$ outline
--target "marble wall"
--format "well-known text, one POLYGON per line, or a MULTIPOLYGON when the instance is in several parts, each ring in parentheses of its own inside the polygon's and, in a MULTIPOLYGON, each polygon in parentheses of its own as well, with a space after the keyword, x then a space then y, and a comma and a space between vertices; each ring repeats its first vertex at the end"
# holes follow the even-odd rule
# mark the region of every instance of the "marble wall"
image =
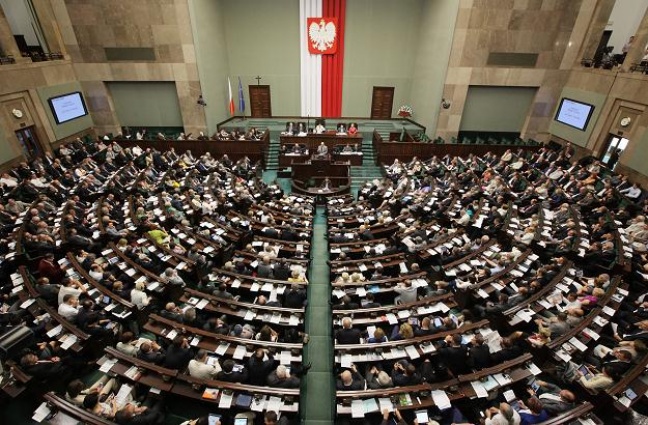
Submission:
POLYGON ((192 31, 188 0, 170 0, 148 1, 116 0, 107 1, 99 0, 50 0, 66 51, 72 59, 76 76, 87 91, 88 103, 97 132, 119 132, 119 122, 109 95, 102 82, 117 81, 175 81, 185 130, 195 134, 206 129, 205 110, 195 102, 201 92, 192 31), (148 48, 153 50, 156 59, 149 61, 138 60, 128 61, 108 61, 105 48, 148 48))
POLYGON ((551 0, 461 0, 454 35, 449 65, 444 88, 444 97, 452 103, 449 109, 440 111, 436 135, 448 138, 457 136, 469 86, 474 85, 539 87, 521 135, 547 141, 549 137, 548 129, 554 106, 569 75, 569 70, 578 56, 597 0, 577 0, 566 2, 551 0), (504 53, 530 53, 538 56, 534 67, 512 67, 488 65, 488 59, 491 52, 504 53))
POLYGON ((44 151, 50 149, 50 144, 58 140, 81 135, 90 131, 93 123, 89 120, 84 120, 81 126, 77 120, 73 123, 66 123, 58 125, 50 119, 51 113, 47 104, 47 96, 41 98, 40 91, 49 87, 59 87, 63 91, 71 85, 78 85, 72 64, 67 60, 62 61, 33 63, 29 62, 23 62, 13 65, 4 65, 0 67, 0 165, 22 159, 22 150, 15 134, 16 130, 27 127, 34 126, 34 131, 44 151), (17 117, 12 113, 15 108, 23 112, 22 117, 17 117))

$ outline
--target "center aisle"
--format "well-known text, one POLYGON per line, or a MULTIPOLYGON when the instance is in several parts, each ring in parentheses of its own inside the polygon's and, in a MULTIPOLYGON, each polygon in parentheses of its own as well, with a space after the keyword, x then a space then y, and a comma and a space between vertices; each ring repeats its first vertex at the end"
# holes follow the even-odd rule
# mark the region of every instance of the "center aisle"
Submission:
POLYGON ((301 407, 302 423, 311 424, 332 424, 334 420, 335 398, 335 387, 332 368, 333 362, 333 349, 331 308, 329 302, 331 294, 330 275, 327 260, 329 259, 328 244, 326 238, 327 228, 325 206, 317 206, 313 220, 313 235, 311 243, 312 263, 311 261, 308 289, 308 305, 306 309, 306 331, 310 336, 310 342, 305 348, 305 363, 312 362, 312 367, 303 381, 301 395, 301 407))

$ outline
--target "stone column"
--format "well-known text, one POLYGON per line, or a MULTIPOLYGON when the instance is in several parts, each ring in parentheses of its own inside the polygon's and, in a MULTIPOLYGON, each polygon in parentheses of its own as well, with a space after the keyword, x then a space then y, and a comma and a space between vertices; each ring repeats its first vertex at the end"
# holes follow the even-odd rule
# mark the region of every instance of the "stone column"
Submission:
POLYGON ((9 55, 13 56, 17 63, 23 61, 23 59, 19 50, 8 21, 4 12, 0 5, 0 49, 4 55, 9 55))
POLYGON ((65 48, 60 31, 51 3, 48 1, 35 1, 33 3, 34 9, 38 19, 48 49, 50 53, 60 52, 65 55, 65 48))
POLYGON ((635 38, 627 54, 623 64, 623 70, 628 72, 633 63, 640 63, 645 53, 644 49, 648 42, 648 10, 647 10, 635 34, 635 38))
POLYGON ((616 0, 600 0, 594 12, 594 18, 591 24, 588 32, 586 36, 583 51, 582 58, 594 58, 598 45, 608 22, 616 0))

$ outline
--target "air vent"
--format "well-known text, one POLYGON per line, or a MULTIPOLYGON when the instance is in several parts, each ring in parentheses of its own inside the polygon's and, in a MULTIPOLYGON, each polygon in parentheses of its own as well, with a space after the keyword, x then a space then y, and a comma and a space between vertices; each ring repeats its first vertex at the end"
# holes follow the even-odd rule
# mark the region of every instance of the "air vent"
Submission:
POLYGON ((104 47, 107 61, 155 61, 155 52, 153 48, 105 48, 104 47))
POLYGON ((519 53, 497 52, 490 52, 487 63, 487 65, 496 66, 521 67, 535 67, 539 55, 535 53, 519 53))

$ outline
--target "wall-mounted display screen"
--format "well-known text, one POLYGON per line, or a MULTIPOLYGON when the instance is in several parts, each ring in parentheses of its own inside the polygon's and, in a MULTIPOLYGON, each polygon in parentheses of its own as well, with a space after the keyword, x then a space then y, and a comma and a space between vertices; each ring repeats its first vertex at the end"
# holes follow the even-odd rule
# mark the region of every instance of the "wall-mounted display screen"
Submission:
POLYGON ((84 116, 89 115, 81 92, 74 92, 63 95, 47 99, 57 124, 60 124, 84 116))
POLYGON ((572 99, 564 98, 561 101, 555 117, 555 120, 561 123, 584 131, 587 126, 592 114, 594 110, 594 105, 583 103, 572 99))

